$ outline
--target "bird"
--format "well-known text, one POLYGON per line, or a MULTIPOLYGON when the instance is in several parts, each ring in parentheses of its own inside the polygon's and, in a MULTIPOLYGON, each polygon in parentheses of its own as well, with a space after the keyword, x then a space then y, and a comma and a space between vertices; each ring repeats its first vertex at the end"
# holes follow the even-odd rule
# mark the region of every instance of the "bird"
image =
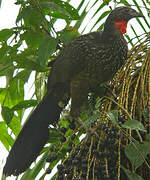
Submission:
POLYGON ((36 160, 41 151, 48 140, 49 136, 49 126, 58 124, 61 112, 71 98, 71 106, 70 113, 71 117, 75 118, 79 117, 84 108, 84 104, 87 100, 89 92, 92 92, 97 85, 104 83, 112 79, 116 73, 123 65, 127 60, 128 47, 124 35, 127 29, 127 24, 130 19, 140 17, 144 17, 142 14, 131 8, 126 6, 122 6, 116 8, 110 12, 104 24, 104 27, 102 31, 95 31, 80 36, 76 38, 63 48, 60 54, 56 58, 51 68, 48 78, 47 91, 44 97, 31 114, 21 130, 12 147, 7 158, 3 171, 4 176, 16 175, 16 176, 22 173, 29 168, 32 162, 36 160))

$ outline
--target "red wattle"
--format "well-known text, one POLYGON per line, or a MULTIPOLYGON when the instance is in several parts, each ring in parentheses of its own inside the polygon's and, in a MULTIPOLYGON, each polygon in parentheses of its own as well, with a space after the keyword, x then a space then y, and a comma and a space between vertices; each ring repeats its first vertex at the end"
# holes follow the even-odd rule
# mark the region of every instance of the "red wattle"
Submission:
POLYGON ((118 21, 114 23, 117 28, 120 32, 122 34, 126 33, 127 23, 126 21, 118 21))

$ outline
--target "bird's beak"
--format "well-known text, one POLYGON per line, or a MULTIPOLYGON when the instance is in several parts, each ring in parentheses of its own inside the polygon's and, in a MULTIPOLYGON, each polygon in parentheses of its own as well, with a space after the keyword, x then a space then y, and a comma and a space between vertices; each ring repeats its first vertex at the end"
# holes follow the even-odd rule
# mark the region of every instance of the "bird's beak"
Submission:
POLYGON ((139 13, 134 17, 143 17, 145 16, 141 13, 139 13))

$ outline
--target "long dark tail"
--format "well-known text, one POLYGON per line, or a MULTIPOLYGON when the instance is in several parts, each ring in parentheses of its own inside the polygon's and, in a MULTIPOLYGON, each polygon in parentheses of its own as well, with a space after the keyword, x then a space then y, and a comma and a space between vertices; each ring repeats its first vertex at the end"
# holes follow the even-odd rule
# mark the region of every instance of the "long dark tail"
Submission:
POLYGON ((7 159, 3 172, 6 176, 13 175, 18 175, 27 169, 35 159, 36 159, 49 137, 49 129, 48 131, 49 124, 53 124, 57 122, 59 118, 62 109, 59 107, 54 96, 51 94, 47 94, 39 104, 33 112, 19 134, 7 158, 7 159))

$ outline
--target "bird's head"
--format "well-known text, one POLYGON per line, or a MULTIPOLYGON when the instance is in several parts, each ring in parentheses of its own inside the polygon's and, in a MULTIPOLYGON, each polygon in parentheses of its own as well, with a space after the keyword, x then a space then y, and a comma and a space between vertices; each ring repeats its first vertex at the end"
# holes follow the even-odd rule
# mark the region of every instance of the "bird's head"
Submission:
POLYGON ((112 11, 109 15, 104 25, 104 30, 110 31, 109 30, 109 29, 111 26, 117 28, 121 34, 127 33, 126 32, 127 24, 130 19, 138 17, 144 17, 143 14, 142 14, 131 8, 123 6, 124 7, 117 7, 116 9, 112 10, 112 11))

